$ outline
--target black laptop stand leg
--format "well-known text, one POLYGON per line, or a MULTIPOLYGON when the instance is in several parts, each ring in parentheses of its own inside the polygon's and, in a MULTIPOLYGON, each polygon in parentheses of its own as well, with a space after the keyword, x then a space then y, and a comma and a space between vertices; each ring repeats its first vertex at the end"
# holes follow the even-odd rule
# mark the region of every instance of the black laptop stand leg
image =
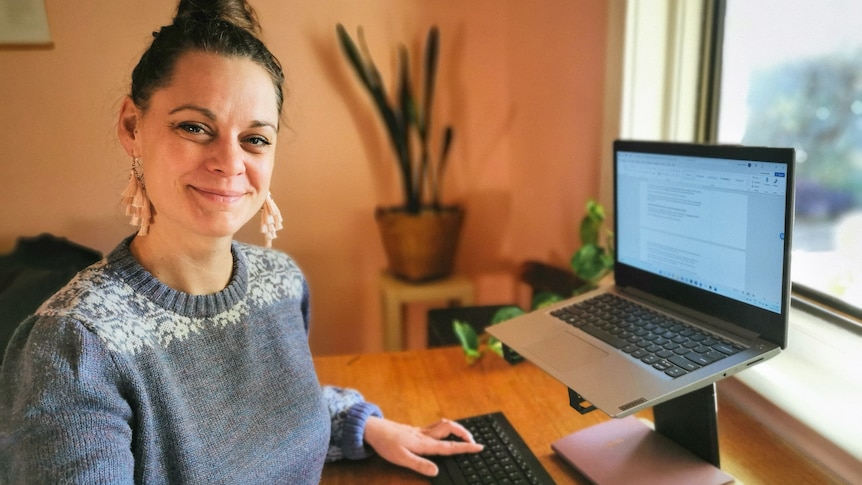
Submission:
POLYGON ((669 438, 701 458, 719 468, 720 464, 717 417, 716 385, 712 384, 705 387, 670 400, 653 407, 654 421, 656 431, 669 438))

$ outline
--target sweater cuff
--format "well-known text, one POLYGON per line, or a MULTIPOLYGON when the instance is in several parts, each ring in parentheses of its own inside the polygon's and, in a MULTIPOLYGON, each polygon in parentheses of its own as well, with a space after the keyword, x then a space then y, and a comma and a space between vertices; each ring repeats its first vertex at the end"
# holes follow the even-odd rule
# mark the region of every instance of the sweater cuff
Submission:
POLYGON ((366 402, 360 402, 350 407, 347 412, 342 439, 342 451, 345 458, 354 460, 367 458, 373 454, 372 450, 364 444, 364 433, 367 421, 370 416, 383 417, 382 412, 378 406, 374 404, 366 402))

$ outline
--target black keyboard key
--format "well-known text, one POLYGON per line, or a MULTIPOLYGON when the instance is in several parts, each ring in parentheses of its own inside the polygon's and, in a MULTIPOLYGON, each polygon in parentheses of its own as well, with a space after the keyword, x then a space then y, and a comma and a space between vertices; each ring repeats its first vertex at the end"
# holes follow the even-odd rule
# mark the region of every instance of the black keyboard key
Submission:
POLYGON ((736 348, 728 344, 724 343, 720 343, 711 347, 718 351, 727 355, 732 355, 738 352, 736 348))
POLYGON ((702 332, 695 332, 690 338, 695 341, 700 342, 705 340, 709 337, 708 336, 702 332))
POLYGON ((631 353, 631 356, 637 359, 641 359, 645 357, 650 354, 648 352, 642 349, 640 349, 636 351, 631 353))
POLYGON ((582 330, 595 337, 617 348, 621 348, 627 346, 628 342, 600 328, 590 325, 581 327, 582 330))
POLYGON ((622 346, 622 351, 626 352, 627 353, 631 353, 636 351, 640 349, 641 348, 634 344, 629 344, 623 347, 622 346))
POLYGON ((680 368, 675 366, 672 366, 666 370, 665 373, 669 376, 674 378, 679 377, 688 373, 684 370, 680 368))
POLYGON ((431 480, 433 484, 534 484, 538 485, 553 484, 553 480, 502 412, 496 412, 457 420, 472 433, 476 441, 485 445, 485 449, 481 453, 450 456, 439 456, 429 457, 438 465, 440 472, 431 480))
POLYGON ((727 356, 723 353, 711 350, 707 350, 706 352, 702 353, 693 352, 689 354, 686 354, 686 359, 687 358, 702 366, 706 366, 727 356))
POLYGON ((677 366, 689 372, 697 369, 702 367, 682 355, 674 355, 666 359, 671 362, 677 366))
POLYGON ((649 354, 641 359, 644 363, 652 365, 659 361, 660 359, 659 357, 653 354, 649 354))

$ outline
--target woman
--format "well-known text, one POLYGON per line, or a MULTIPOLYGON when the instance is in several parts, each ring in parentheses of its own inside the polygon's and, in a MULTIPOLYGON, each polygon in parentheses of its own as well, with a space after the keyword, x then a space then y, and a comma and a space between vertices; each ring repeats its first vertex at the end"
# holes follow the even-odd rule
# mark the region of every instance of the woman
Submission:
POLYGON ((477 452, 482 449, 462 426, 445 419, 422 430, 383 419, 380 410, 353 390, 318 385, 307 343, 309 308, 307 283, 294 262, 282 253, 232 241, 234 233, 259 212, 268 244, 282 221, 269 193, 281 111, 283 74, 278 62, 256 36, 259 28, 252 9, 243 0, 221 1, 181 0, 173 23, 160 29, 133 72, 131 93, 120 109, 117 133, 133 164, 125 199, 138 230, 99 263, 83 271, 20 326, 9 345, 0 374, 0 482, 147 483, 318 483, 325 460, 367 457, 373 450, 388 460, 427 475, 437 474, 436 465, 419 455, 477 452), (453 433, 462 441, 442 440, 453 433))

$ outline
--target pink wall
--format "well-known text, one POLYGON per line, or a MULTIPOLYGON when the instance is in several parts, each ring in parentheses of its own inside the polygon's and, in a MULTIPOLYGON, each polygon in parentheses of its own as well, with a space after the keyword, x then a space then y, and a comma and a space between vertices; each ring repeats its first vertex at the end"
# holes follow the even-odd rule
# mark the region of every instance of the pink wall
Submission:
MULTIPOLYGON (((430 24, 437 23, 441 29, 442 52, 435 117, 439 124, 450 120, 458 130, 446 184, 448 201, 464 203, 468 213, 456 267, 477 281, 480 304, 505 303, 519 298, 513 269, 528 257, 563 264, 577 245, 576 227, 586 200, 598 195, 607 8, 604 0, 443 0, 313 1, 255 0, 267 43, 285 66, 289 92, 272 191, 287 221, 274 246, 291 254, 303 268, 311 285, 313 318, 312 347, 316 354, 381 350, 383 341, 376 279, 385 262, 373 217, 374 206, 399 201, 391 153, 367 98, 348 69, 336 43, 334 25, 340 21, 352 32, 362 24, 374 55, 389 80, 394 45, 403 41, 416 53, 430 24)), ((0 178, 0 251, 10 251, 19 236, 50 232, 107 252, 130 231, 118 202, 130 163, 116 141, 114 124, 118 103, 128 88, 129 74, 151 31, 170 20, 176 1, 90 0, 45 0, 54 47, 49 50, 0 50, 0 163, 5 177, 0 178)), ((262 242, 252 224, 238 236, 244 241, 262 242)))

